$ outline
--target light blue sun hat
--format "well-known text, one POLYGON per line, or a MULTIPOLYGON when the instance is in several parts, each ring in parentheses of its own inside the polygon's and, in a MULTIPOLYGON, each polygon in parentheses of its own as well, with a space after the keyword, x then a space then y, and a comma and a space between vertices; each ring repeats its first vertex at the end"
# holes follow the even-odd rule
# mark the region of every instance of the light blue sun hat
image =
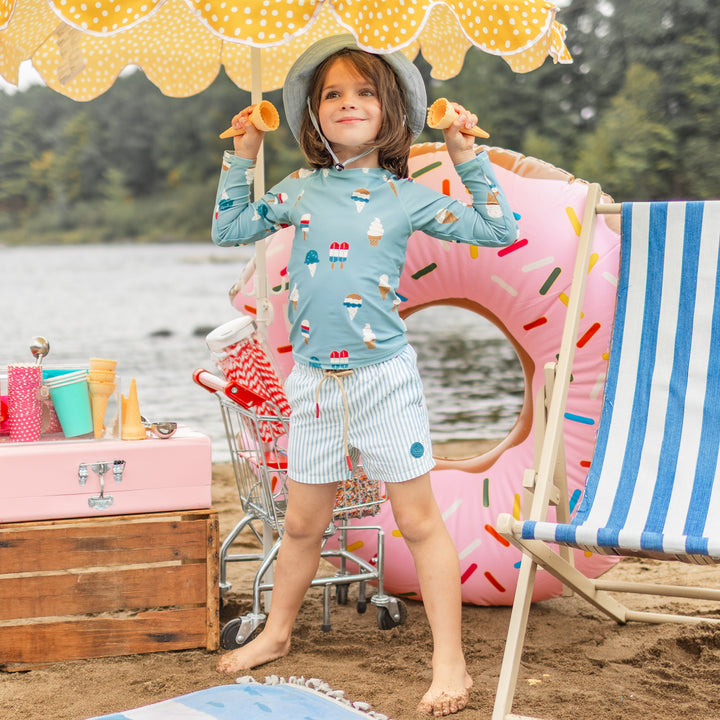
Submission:
MULTIPOLYGON (((328 57, 345 48, 359 49, 355 38, 350 34, 342 34, 324 38, 313 44, 301 54, 290 69, 286 77, 283 89, 283 100, 285 113, 288 124, 295 138, 299 141, 300 130, 309 92, 309 83, 317 67, 328 57)), ((401 52, 378 55, 390 65, 395 72, 405 92, 408 101, 409 123, 415 140, 423 130, 427 113, 427 98, 423 78, 417 67, 401 52)))

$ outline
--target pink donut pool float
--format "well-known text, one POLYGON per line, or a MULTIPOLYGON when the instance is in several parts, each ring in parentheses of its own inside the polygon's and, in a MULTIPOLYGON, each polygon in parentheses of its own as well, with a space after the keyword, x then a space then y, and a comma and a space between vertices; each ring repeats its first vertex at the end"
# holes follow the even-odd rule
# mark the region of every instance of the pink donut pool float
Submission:
MULTIPOLYGON (((588 184, 547 163, 499 148, 486 148, 499 180, 519 221, 520 235, 515 243, 503 249, 481 248, 444 242, 417 232, 411 239, 398 292, 404 299, 399 310, 404 318, 429 306, 450 305, 473 311, 499 327, 513 346, 522 365, 525 382, 523 407, 510 433, 489 452, 466 459, 439 458, 431 475, 434 492, 461 561, 463 602, 479 605, 512 605, 521 555, 493 529, 499 512, 521 516, 523 499, 522 479, 524 470, 532 466, 534 444, 533 417, 535 400, 544 383, 543 365, 555 360, 559 347, 588 184)), ((571 510, 579 504, 594 445, 601 406, 616 296, 620 245, 619 224, 615 216, 599 215, 565 417, 565 449, 571 510)), ((286 377, 292 366, 287 317, 288 289, 286 268, 294 229, 284 229, 273 235, 267 250, 267 276, 274 321, 268 326, 268 339, 281 373, 286 377)), ((386 502, 377 516, 352 521, 354 525, 380 525, 385 531, 385 590, 399 597, 421 600, 413 562, 386 502)), ((410 177, 462 201, 470 201, 442 144, 414 145, 410 160, 410 177)), ((617 559, 575 551, 575 565, 590 577, 598 577, 617 559)), ((561 594, 561 583, 542 570, 538 572, 533 599, 542 600, 561 594)), ((232 298, 236 309, 256 313, 252 280, 232 298)), ((362 547, 366 533, 351 531, 347 542, 354 552, 372 562, 374 549, 362 547)))

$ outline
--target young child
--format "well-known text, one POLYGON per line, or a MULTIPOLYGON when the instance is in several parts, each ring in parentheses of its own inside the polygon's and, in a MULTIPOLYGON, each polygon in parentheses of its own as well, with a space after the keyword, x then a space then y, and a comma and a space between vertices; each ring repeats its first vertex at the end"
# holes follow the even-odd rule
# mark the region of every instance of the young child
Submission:
POLYGON ((252 204, 249 198, 253 167, 263 135, 248 122, 251 106, 232 118, 233 126, 247 131, 234 139, 234 153, 225 152, 212 228, 213 242, 224 247, 257 241, 287 224, 296 227, 288 269, 290 293, 288 312, 295 365, 285 385, 292 410, 288 446, 289 497, 269 616, 261 634, 248 644, 221 657, 217 670, 230 673, 251 668, 289 654, 292 626, 318 565, 322 536, 331 519, 337 485, 347 477, 347 456, 360 454, 368 476, 383 481, 398 526, 412 554, 433 639, 432 684, 418 705, 421 711, 439 716, 460 711, 467 703, 472 682, 466 668, 461 639, 461 594, 459 560, 432 493, 429 471, 434 466, 427 414, 414 349, 408 344, 396 294, 410 235, 417 229, 444 240, 502 247, 516 240, 517 226, 485 152, 475 155, 472 137, 460 132, 475 125, 477 118, 457 104, 458 118, 444 133, 448 153, 473 199, 470 207, 406 178, 410 144, 424 128, 427 102, 422 76, 402 53, 379 56, 359 51, 350 35, 322 39, 303 53, 288 73, 283 96, 287 120, 312 169, 297 170, 252 204))

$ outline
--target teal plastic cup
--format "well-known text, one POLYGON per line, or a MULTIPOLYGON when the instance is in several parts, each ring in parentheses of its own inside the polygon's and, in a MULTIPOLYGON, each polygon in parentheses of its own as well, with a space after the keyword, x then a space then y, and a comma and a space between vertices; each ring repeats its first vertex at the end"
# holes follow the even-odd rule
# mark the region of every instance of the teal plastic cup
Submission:
POLYGON ((83 435, 93 432, 92 414, 86 370, 62 374, 45 380, 45 385, 49 388, 52 401, 58 418, 64 434, 67 438, 83 435))

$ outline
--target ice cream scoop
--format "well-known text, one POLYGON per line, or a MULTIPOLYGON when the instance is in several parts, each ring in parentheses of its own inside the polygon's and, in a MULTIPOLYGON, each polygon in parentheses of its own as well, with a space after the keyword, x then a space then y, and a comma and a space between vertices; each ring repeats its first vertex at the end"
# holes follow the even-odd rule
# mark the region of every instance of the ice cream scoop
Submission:
POLYGON ((43 358, 47 356, 50 349, 50 345, 46 338, 39 336, 31 338, 30 350, 36 361, 36 365, 41 365, 43 358))
MULTIPOLYGON (((273 104, 265 99, 256 105, 249 117, 250 122, 259 130, 264 132, 276 130, 279 126, 280 119, 278 111, 273 104)), ((240 135, 245 134, 245 130, 231 127, 218 136, 223 139, 240 135)))
MULTIPOLYGON (((458 117, 458 114, 450 102, 445 98, 440 98, 433 103, 428 111, 427 123, 430 128, 437 129, 444 129, 450 126, 454 120, 458 117)), ((461 128, 460 132, 464 134, 482 138, 488 138, 489 134, 478 126, 475 126, 471 129, 461 128)))

